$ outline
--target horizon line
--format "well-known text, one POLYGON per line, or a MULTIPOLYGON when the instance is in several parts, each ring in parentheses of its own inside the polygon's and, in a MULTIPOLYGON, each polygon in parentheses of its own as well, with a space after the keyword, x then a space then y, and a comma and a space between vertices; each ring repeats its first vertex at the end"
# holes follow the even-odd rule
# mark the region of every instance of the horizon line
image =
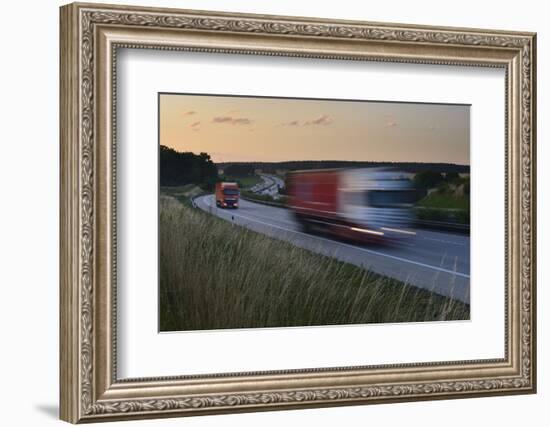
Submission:
POLYGON ((255 161, 241 160, 243 161, 226 161, 212 162, 215 164, 223 164, 246 163, 279 163, 302 162, 337 162, 360 163, 407 163, 430 164, 442 164, 460 166, 465 166, 470 167, 470 164, 465 164, 449 162, 441 161, 431 161, 427 162, 423 161, 402 161, 380 160, 346 160, 324 159, 319 160, 288 160, 266 161, 259 160, 255 161))

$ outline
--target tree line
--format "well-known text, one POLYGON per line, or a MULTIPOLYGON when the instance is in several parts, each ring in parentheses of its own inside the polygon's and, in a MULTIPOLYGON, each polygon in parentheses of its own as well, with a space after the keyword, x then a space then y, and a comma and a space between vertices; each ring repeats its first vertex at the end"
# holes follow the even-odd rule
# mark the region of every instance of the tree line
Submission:
POLYGON ((198 155, 190 152, 179 152, 171 148, 161 145, 159 157, 160 169, 160 186, 175 186, 189 184, 195 184, 200 185, 206 189, 212 188, 218 179, 218 172, 216 166, 208 153, 203 152, 198 155))
POLYGON ((264 172, 269 173, 274 173, 278 170, 304 170, 315 169, 338 168, 365 167, 386 167, 395 168, 405 172, 416 173, 428 170, 441 173, 453 172, 460 173, 470 173, 470 165, 463 165, 448 163, 431 163, 409 162, 390 162, 368 161, 319 160, 306 160, 304 161, 262 162, 232 162, 220 163, 217 165, 225 170, 236 167, 251 170, 260 169, 264 172))

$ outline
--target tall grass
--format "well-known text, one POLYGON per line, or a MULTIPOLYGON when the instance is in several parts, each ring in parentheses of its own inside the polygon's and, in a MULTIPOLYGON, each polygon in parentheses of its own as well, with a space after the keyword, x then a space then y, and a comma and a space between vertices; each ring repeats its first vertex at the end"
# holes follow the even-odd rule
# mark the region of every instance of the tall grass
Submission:
POLYGON ((240 227, 182 204, 172 198, 162 196, 160 203, 160 324, 162 331, 347 324, 463 319, 469 318, 469 306, 458 301, 440 296, 370 272, 352 265, 296 247, 292 245, 240 227))

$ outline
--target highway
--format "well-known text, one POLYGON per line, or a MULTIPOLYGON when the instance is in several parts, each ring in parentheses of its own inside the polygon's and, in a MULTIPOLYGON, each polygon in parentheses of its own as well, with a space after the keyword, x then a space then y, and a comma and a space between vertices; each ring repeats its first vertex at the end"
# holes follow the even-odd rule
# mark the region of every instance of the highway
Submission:
POLYGON ((228 221, 275 238, 293 243, 299 247, 368 269, 374 272, 400 280, 409 284, 469 303, 470 299, 470 238, 466 235, 419 229, 413 230, 417 234, 406 242, 393 245, 358 245, 335 240, 330 237, 302 233, 290 210, 251 202, 241 199, 239 209, 226 210, 216 207, 213 194, 195 198, 196 207, 228 221))
POLYGON ((279 189, 284 187, 284 181, 279 177, 275 175, 259 174, 262 181, 250 189, 253 193, 265 195, 277 196, 279 192, 279 189))

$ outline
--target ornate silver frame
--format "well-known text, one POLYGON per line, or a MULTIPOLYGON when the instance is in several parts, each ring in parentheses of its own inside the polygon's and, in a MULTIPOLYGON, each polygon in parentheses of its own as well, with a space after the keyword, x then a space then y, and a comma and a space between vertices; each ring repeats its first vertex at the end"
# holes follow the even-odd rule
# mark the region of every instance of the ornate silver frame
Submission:
POLYGON ((526 33, 283 17, 90 4, 73 4, 61 7, 61 32, 60 131, 61 138, 60 347, 61 419, 74 423, 82 422, 296 408, 527 393, 536 391, 535 288, 536 207, 535 202, 535 33, 526 33), (502 67, 506 70, 506 206, 506 327, 505 357, 501 359, 369 367, 350 367, 168 378, 150 378, 122 381, 116 377, 116 303, 115 160, 113 151, 116 121, 115 111, 116 53, 118 47, 143 48, 378 61, 502 67))

